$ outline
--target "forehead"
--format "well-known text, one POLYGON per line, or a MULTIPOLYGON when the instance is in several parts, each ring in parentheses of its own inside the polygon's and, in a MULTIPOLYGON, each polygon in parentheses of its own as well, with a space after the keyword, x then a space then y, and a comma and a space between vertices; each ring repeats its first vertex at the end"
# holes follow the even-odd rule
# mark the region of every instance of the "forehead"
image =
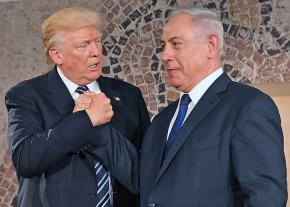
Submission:
POLYGON ((165 41, 175 37, 185 37, 192 36, 193 34, 193 27, 192 16, 191 16, 187 14, 178 14, 170 19, 163 29, 163 33, 162 34, 161 39, 165 41))

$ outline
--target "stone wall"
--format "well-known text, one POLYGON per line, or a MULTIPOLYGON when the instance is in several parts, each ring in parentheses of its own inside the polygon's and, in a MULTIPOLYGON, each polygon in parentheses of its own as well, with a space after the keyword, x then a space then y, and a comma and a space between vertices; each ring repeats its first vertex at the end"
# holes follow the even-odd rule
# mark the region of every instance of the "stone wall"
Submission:
POLYGON ((159 39, 166 16, 171 9, 185 7, 207 7, 219 13, 223 22, 225 31, 225 40, 224 69, 234 80, 245 83, 261 83, 290 82, 290 61, 289 57, 290 43, 290 4, 289 0, 187 0, 101 0, 88 0, 84 1, 76 0, 20 0, 16 1, 10 0, 0 0, 0 67, 1 71, 0 80, 0 160, 0 207, 15 206, 15 196, 17 188, 17 181, 7 148, 6 134, 7 126, 7 115, 4 103, 4 95, 8 88, 20 81, 42 74, 50 69, 45 62, 40 37, 40 26, 42 21, 57 9, 69 6, 81 6, 103 12, 108 19, 104 32, 104 66, 103 71, 104 75, 122 79, 138 86, 142 92, 152 117, 170 103, 178 97, 178 93, 168 85, 165 73, 160 62, 161 49, 159 43, 159 39))

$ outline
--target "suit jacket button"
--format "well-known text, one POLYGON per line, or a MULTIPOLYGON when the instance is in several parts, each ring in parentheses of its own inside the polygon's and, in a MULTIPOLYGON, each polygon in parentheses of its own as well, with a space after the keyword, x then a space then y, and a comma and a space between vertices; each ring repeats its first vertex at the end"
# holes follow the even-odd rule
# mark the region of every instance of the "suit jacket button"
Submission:
POLYGON ((89 197, 92 199, 94 199, 96 195, 96 193, 95 192, 91 192, 90 194, 89 192, 89 197))
POLYGON ((150 203, 149 202, 148 207, 156 207, 158 206, 154 203, 150 203))

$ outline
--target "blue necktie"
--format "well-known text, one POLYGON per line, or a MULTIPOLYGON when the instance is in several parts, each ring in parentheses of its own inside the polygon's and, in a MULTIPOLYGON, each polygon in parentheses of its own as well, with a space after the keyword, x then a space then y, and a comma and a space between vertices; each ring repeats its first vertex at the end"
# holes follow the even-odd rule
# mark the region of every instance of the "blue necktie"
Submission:
POLYGON ((188 94, 184 94, 181 99, 179 109, 178 114, 172 128, 167 141, 165 145, 163 157, 163 161, 165 160, 171 146, 179 131, 185 118, 188 107, 188 103, 189 104, 191 100, 188 94))
POLYGON ((77 92, 79 94, 83 94, 84 92, 89 91, 88 87, 86 86, 78 86, 76 90, 74 91, 77 92))
MULTIPOLYGON (((94 160, 94 167, 96 172, 96 176, 98 184, 97 197, 97 203, 96 207, 111 207, 110 196, 110 180, 109 173, 101 163, 100 161, 94 160)), ((80 86, 74 91, 80 94, 82 94, 87 91, 89 90, 87 86, 80 86)))

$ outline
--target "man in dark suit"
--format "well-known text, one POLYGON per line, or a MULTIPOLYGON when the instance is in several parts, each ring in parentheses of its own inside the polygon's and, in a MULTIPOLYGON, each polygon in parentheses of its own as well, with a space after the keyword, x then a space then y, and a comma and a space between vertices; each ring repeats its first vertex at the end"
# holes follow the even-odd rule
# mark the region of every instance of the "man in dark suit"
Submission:
MULTIPOLYGON (((138 196, 129 192, 124 186, 125 185, 134 193, 138 192, 137 187, 128 185, 129 181, 121 175, 119 180, 115 180, 116 174, 110 172, 105 163, 100 162, 97 154, 96 141, 103 136, 111 136, 103 132, 108 128, 116 133, 121 133, 132 146, 134 153, 140 146, 144 133, 150 121, 146 107, 140 91, 136 87, 121 81, 100 76, 102 68, 102 58, 101 29, 103 20, 101 16, 95 12, 80 8, 66 8, 58 11, 45 20, 42 26, 42 33, 45 50, 48 61, 56 65, 50 72, 35 78, 19 83, 8 91, 6 95, 6 103, 9 121, 8 134, 9 147, 12 153, 12 159, 19 180, 18 207, 94 207, 98 206, 123 207, 138 207, 138 196), (98 178, 98 172, 103 172, 102 179, 98 178), (100 195, 104 189, 108 189, 104 195, 100 195)), ((127 173, 126 162, 118 163, 124 166, 121 173, 127 173)), ((120 155, 123 159, 132 161, 130 157, 124 157, 120 155)), ((132 153, 132 159, 138 155, 132 153)))
MULTIPOLYGON (((170 105, 155 117, 147 131, 142 144, 140 166, 140 185, 141 207, 286 207, 287 195, 286 172, 283 144, 283 137, 278 110, 272 100, 266 95, 251 87, 231 81, 229 77, 223 72, 221 60, 223 45, 223 31, 222 24, 216 14, 207 9, 194 9, 192 10, 177 10, 171 14, 167 23, 164 28, 161 43, 163 47, 162 61, 167 72, 170 84, 180 91, 182 98, 170 105)), ((126 149, 129 143, 119 141, 122 139, 111 139, 115 144, 107 144, 109 151, 111 146, 116 146, 126 149)), ((116 147, 112 149, 111 155, 117 151, 116 147)), ((101 158, 106 162, 109 156, 101 158)), ((115 163, 115 168, 121 167, 115 163)), ((135 171, 136 176, 139 171, 135 171)))

